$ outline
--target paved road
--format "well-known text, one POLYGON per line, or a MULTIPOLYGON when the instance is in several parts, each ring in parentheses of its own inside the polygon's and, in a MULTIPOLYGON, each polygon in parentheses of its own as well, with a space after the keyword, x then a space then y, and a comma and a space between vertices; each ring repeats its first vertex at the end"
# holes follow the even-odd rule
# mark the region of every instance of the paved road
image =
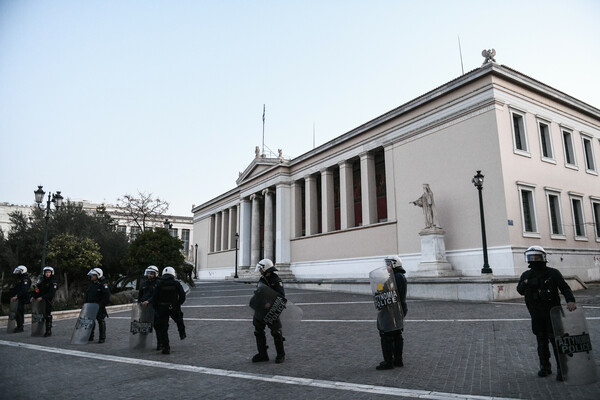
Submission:
MULTIPOLYGON (((388 371, 376 371, 375 367, 382 359, 375 322, 375 312, 370 296, 291 289, 287 290, 288 298, 302 308, 305 317, 295 333, 286 333, 286 362, 282 364, 268 363, 252 364, 249 359, 256 352, 250 310, 247 306, 254 287, 232 282, 198 282, 183 306, 189 338, 179 341, 175 325, 171 324, 172 355, 163 355, 156 351, 136 352, 128 350, 129 312, 114 313, 107 322, 108 338, 106 344, 69 345, 74 320, 57 321, 51 338, 34 338, 28 335, 29 326, 24 334, 7 334, 4 328, 0 333, 0 399, 61 399, 74 398, 97 399, 133 398, 222 399, 370 399, 393 398, 478 399, 501 398, 536 399, 600 399, 600 383, 582 386, 571 386, 555 381, 554 377, 538 378, 535 339, 531 333, 528 314, 522 302, 496 303, 473 303, 442 301, 410 301, 405 330, 405 366, 388 371)), ((588 291, 576 292, 588 318, 596 360, 600 365, 600 284, 588 291)), ((275 352, 271 337, 267 334, 272 360, 275 352)))

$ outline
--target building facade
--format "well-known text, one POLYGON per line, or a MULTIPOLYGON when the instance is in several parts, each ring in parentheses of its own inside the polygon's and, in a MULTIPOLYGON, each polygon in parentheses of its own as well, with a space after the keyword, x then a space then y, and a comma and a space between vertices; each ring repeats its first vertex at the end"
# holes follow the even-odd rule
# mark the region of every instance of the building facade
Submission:
POLYGON ((425 225, 422 210, 411 203, 423 193, 423 183, 434 192, 437 218, 444 232, 445 254, 456 275, 480 276, 483 261, 478 193, 471 180, 479 169, 484 174, 483 199, 490 267, 496 276, 516 276, 526 269, 523 252, 530 245, 542 245, 549 251, 549 262, 567 274, 577 275, 584 281, 600 279, 600 178, 598 174, 600 155, 600 110, 571 97, 508 67, 490 62, 334 139, 294 159, 268 158, 258 154, 236 181, 235 188, 193 208, 195 241, 198 245, 198 271, 201 278, 222 278, 232 273, 236 260, 241 271, 265 257, 272 258, 279 268, 288 269, 299 279, 364 278, 390 253, 402 256, 408 276, 417 276, 422 256, 420 233, 425 225))

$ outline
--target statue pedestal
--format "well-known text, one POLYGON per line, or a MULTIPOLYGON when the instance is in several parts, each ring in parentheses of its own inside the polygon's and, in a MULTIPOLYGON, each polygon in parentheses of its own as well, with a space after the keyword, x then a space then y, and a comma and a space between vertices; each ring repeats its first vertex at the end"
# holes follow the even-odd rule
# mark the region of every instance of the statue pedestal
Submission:
POLYGON ((417 269, 413 276, 428 277, 440 277, 459 276, 459 272, 452 270, 452 265, 446 259, 444 238, 445 232, 441 227, 425 228, 419 234, 421 237, 421 262, 418 264, 417 269))

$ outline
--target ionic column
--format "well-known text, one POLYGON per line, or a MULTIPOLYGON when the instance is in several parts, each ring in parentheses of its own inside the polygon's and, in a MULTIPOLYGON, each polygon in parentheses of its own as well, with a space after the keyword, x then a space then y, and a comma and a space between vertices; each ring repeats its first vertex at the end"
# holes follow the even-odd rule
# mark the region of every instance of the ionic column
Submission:
POLYGON ((312 235, 318 233, 318 221, 317 198, 317 189, 316 180, 314 176, 309 175, 305 179, 305 219, 306 235, 312 235))
POLYGON ((291 261, 291 255, 290 238, 291 232, 290 219, 286 217, 290 215, 291 203, 291 189, 289 184, 278 184, 276 187, 276 200, 275 215, 276 226, 275 233, 275 252, 277 259, 277 264, 289 264, 291 261))
POLYGON ((215 223, 215 251, 217 252, 221 250, 221 240, 222 216, 222 212, 218 212, 217 214, 216 212, 215 223))
POLYGON ((252 212, 251 235, 251 249, 250 266, 256 265, 260 259, 261 254, 260 253, 260 201, 261 195, 254 194, 249 197, 252 202, 252 212))
POLYGON ((323 233, 335 231, 334 194, 333 171, 325 169, 321 171, 321 188, 322 210, 322 227, 323 233))
POLYGON ((229 207, 229 225, 228 232, 229 230, 228 244, 227 249, 235 249, 235 234, 238 233, 237 224, 237 206, 229 207))
POLYGON ((251 265, 251 237, 252 215, 252 203, 247 199, 241 199, 239 207, 240 214, 238 231, 240 235, 239 250, 239 264, 242 269, 248 269, 251 265))
POLYGON ((354 213, 353 175, 352 163, 345 161, 339 162, 340 182, 340 216, 341 222, 340 226, 342 230, 350 228, 355 226, 354 213))
POLYGON ((393 152, 393 148, 390 144, 390 146, 384 148, 385 171, 386 189, 387 217, 387 221, 392 221, 396 220, 396 212, 395 183, 395 170, 393 152))
POLYGON ((227 209, 222 211, 222 225, 221 250, 227 250, 228 248, 229 230, 229 210, 227 209))
POLYGON ((362 217, 363 225, 369 225, 377 222, 376 186, 376 181, 374 157, 372 153, 364 153, 360 155, 361 181, 362 211, 362 217))
MULTIPOLYGON (((302 193, 301 186, 298 181, 294 181, 291 185, 291 210, 290 214, 291 218, 291 237, 293 238, 302 237, 302 193)), ((279 213, 277 215, 279 218, 279 213)), ((279 196, 279 193, 276 194, 279 196)))
POLYGON ((268 258, 275 263, 274 257, 273 236, 273 193, 269 189, 265 189, 262 193, 264 200, 264 258, 268 258))

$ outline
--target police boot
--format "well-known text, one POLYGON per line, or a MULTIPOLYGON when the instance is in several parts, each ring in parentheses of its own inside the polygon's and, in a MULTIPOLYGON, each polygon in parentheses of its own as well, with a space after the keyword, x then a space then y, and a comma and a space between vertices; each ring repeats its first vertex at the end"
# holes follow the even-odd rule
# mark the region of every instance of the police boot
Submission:
POLYGON ((17 326, 13 331, 13 333, 19 333, 24 331, 24 330, 23 326, 17 326))
POLYGON ((98 343, 104 343, 106 338, 106 324, 104 320, 100 320, 102 321, 99 321, 99 339, 98 343))
POLYGON ((277 337, 274 337, 274 342, 277 354, 276 357, 275 362, 278 363, 283 363, 285 359, 285 354, 283 341, 284 343, 285 339, 282 335, 278 335, 277 337))
POLYGON ((537 350, 540 363, 540 368, 538 372, 538 377, 545 377, 551 374, 550 354, 548 346, 548 341, 543 338, 536 337, 538 345, 537 350))
POLYGON ((178 328, 179 336, 180 336, 180 340, 184 340, 186 337, 186 333, 185 326, 182 322, 177 324, 178 328))
POLYGON ((267 353, 266 337, 264 332, 258 333, 260 332, 255 332, 256 341, 257 345, 258 353, 252 357, 252 362, 257 362, 270 361, 267 353))
POLYGON ((403 365, 403 339, 401 335, 399 338, 397 336, 394 340, 394 358, 393 365, 398 367, 402 367, 403 365))
POLYGON ((51 336, 52 332, 51 333, 52 323, 52 316, 48 316, 46 319, 45 324, 45 332, 44 337, 48 337, 51 336))
POLYGON ((393 339, 389 337, 383 336, 381 338, 381 343, 382 351, 384 359, 376 368, 378 370, 384 370, 393 369, 393 339))

